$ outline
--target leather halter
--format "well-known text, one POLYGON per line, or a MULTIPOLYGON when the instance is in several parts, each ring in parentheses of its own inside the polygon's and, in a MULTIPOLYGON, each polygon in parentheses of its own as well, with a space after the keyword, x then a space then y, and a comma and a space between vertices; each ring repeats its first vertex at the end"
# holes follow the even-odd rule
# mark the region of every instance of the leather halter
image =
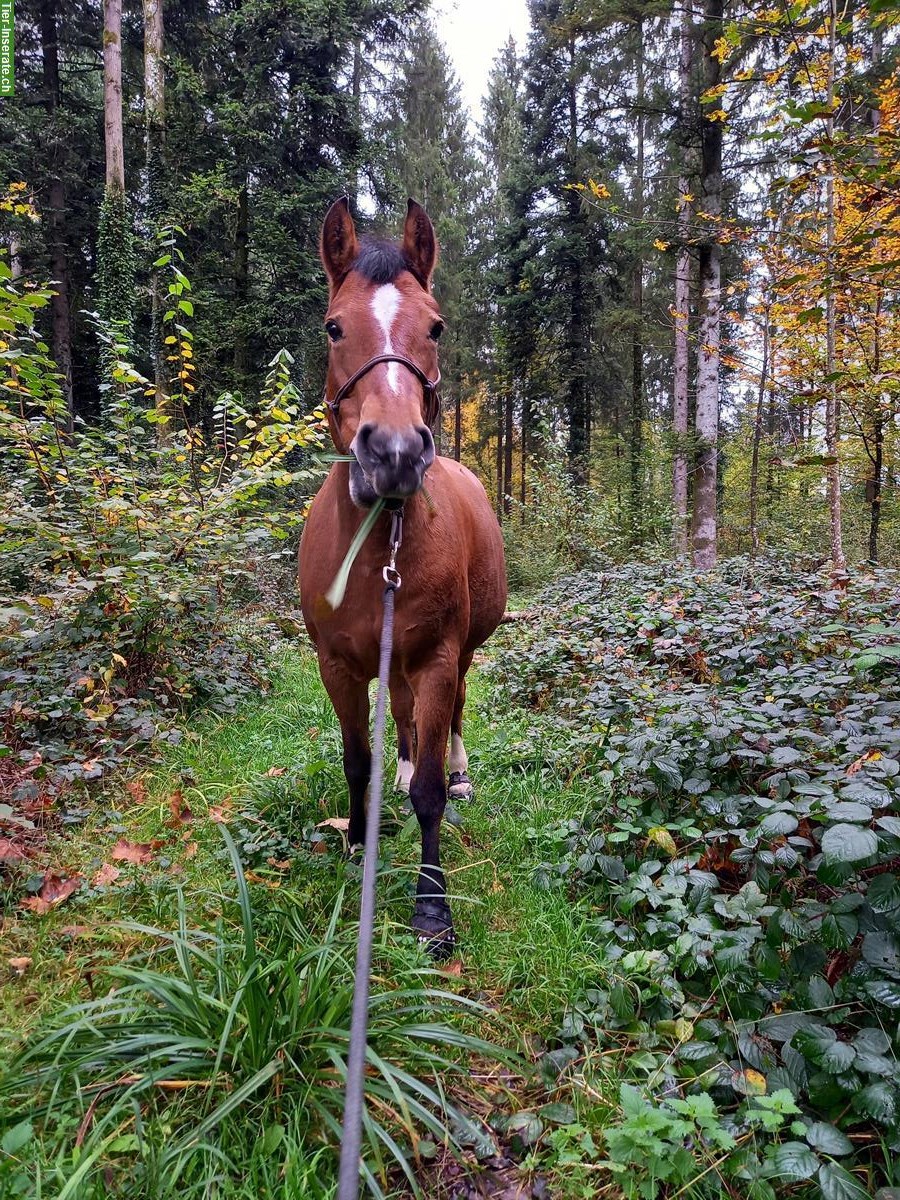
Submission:
POLYGON ((430 380, 421 368, 412 360, 404 356, 391 353, 384 353, 370 358, 339 388, 333 400, 328 401, 327 394, 323 398, 325 404, 337 422, 339 405, 353 389, 360 379, 378 364, 394 362, 406 367, 416 376, 422 385, 425 405, 424 418, 427 425, 431 426, 438 416, 440 409, 438 390, 441 380, 440 371, 435 380, 430 380))

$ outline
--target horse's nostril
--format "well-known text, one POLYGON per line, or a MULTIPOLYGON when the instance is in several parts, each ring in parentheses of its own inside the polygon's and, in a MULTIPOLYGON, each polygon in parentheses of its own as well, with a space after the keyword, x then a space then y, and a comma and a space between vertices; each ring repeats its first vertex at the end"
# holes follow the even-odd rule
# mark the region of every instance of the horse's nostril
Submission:
POLYGON ((417 427, 417 432, 421 438, 423 447, 421 457, 425 464, 426 468, 433 463, 435 456, 435 448, 434 439, 431 430, 425 425, 417 427))
POLYGON ((355 439, 360 449, 365 450, 369 449, 372 436, 376 429, 376 425, 371 422, 362 425, 358 428, 355 439))

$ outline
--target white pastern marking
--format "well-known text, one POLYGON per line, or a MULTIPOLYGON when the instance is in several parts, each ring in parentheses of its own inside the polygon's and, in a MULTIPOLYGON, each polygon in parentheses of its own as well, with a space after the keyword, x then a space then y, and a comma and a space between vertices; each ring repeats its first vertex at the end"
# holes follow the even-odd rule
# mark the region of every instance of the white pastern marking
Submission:
POLYGON ((413 763, 401 757, 398 761, 394 785, 394 789, 409 795, 411 779, 414 771, 413 763))
MULTIPOLYGON (((379 286, 373 295, 371 305, 372 311, 382 330, 385 340, 382 353, 387 354, 394 353, 391 337, 393 324, 402 299, 400 291, 392 283, 379 286)), ((398 389, 398 364, 390 362, 387 366, 387 378, 390 388, 396 393, 398 389)))
POLYGON ((461 772, 466 772, 468 767, 468 759, 462 738, 458 734, 452 733, 450 741, 449 763, 448 764, 450 773, 461 772))

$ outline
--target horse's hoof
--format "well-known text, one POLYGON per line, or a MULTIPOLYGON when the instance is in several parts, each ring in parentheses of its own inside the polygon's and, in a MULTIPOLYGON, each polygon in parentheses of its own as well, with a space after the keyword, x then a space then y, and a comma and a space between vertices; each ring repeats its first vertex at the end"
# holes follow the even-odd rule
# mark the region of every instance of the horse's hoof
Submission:
POLYGON ((474 787, 466 772, 452 772, 449 777, 448 793, 448 797, 457 800, 470 800, 474 798, 474 787))
POLYGON ((456 938, 449 907, 446 903, 432 900, 419 900, 416 905, 412 922, 412 928, 419 943, 435 961, 443 961, 451 957, 456 946, 456 938))

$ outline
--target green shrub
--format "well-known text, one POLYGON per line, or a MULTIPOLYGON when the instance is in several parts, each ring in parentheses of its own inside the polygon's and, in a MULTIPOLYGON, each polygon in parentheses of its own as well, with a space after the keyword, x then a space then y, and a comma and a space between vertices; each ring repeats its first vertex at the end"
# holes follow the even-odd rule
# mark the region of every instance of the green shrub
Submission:
POLYGON ((281 555, 286 539, 297 528, 316 468, 311 454, 321 443, 322 415, 302 416, 286 350, 274 358, 259 402, 249 407, 230 395, 215 402, 215 439, 197 423, 190 318, 194 311, 176 247, 169 238, 170 310, 164 315, 172 377, 164 402, 130 362, 114 336, 104 335, 114 375, 100 424, 90 425, 66 412, 55 365, 34 327, 33 313, 50 298, 48 289, 18 289, 0 259, 0 482, 8 498, 0 522, 0 722, 7 747, 41 768, 22 787, 24 791, 64 779, 93 779, 167 722, 167 714, 197 703, 227 703, 256 680, 249 657, 225 621, 229 605, 252 580, 258 560, 281 555))
POLYGON ((589 899, 597 914, 598 984, 574 1003, 560 1032, 563 1042, 641 1040, 629 1068, 659 1088, 703 1088, 726 1107, 747 1093, 748 1072, 757 1072, 769 1092, 786 1088, 816 1121, 883 1139, 892 1154, 900 1151, 897 1012, 900 1007, 900 597, 897 574, 882 570, 854 577, 846 591, 835 590, 825 575, 790 573, 782 562, 733 560, 705 576, 673 567, 631 566, 603 576, 587 573, 561 580, 543 594, 530 622, 516 626, 513 647, 499 655, 497 669, 507 697, 535 711, 551 769, 595 778, 602 801, 552 834, 553 852, 538 870, 535 883, 589 899))

